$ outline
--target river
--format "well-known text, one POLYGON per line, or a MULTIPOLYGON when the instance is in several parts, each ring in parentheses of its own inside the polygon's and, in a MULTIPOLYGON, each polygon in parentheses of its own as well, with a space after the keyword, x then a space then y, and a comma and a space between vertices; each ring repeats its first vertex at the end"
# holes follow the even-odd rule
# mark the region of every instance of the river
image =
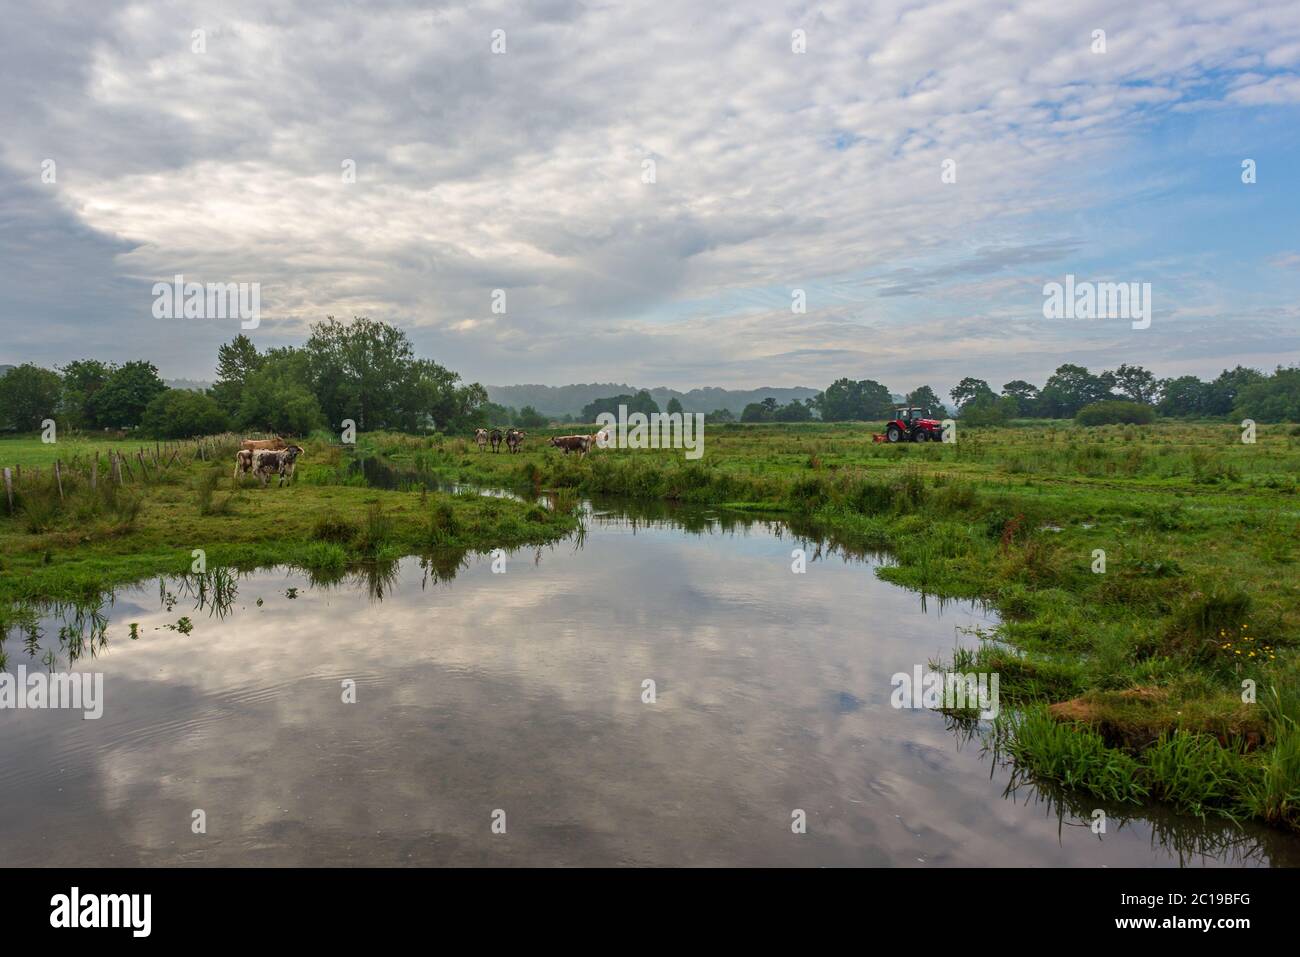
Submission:
POLYGON ((782 524, 701 510, 590 505, 584 533, 549 547, 424 561, 415 556, 325 583, 286 567, 259 570, 199 591, 193 579, 156 580, 118 591, 100 610, 101 622, 67 626, 68 610, 48 610, 40 640, 7 642, 8 669, 68 668, 104 674, 104 714, 92 721, 73 711, 0 711, 0 863, 8 865, 975 865, 1179 866, 1296 864, 1297 841, 1266 829, 1200 821, 1158 809, 1113 807, 1019 783, 978 732, 933 711, 893 708, 891 677, 975 644, 997 618, 973 602, 940 602, 882 581, 873 573, 882 556, 854 555, 798 537, 782 524), (806 550, 806 572, 792 572, 795 548, 806 550), (1089 826, 1098 807, 1107 815, 1104 835, 1089 826))

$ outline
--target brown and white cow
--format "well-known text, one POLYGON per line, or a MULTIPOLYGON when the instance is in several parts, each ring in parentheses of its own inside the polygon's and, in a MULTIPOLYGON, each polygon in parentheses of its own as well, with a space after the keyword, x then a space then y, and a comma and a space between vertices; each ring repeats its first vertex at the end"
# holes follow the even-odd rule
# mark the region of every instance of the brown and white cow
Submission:
POLYGON ((560 448, 566 455, 574 450, 584 457, 593 443, 592 436, 586 435, 569 435, 567 436, 555 436, 550 439, 550 444, 555 447, 560 448))
POLYGON ((503 439, 503 432, 499 429, 495 428, 490 431, 489 437, 493 453, 498 452, 503 439))
POLYGON ((475 431, 475 441, 480 452, 483 452, 488 442, 488 430, 483 428, 477 428, 475 431))
POLYGON ((505 440, 509 453, 517 453, 521 449, 523 438, 527 435, 526 431, 512 428, 506 434, 505 440))
POLYGON ((304 451, 300 446, 289 446, 282 450, 260 450, 253 452, 253 472, 258 478, 262 486, 266 486, 271 475, 275 474, 279 476, 278 486, 282 486, 287 480, 292 482, 296 460, 304 451))
POLYGON ((241 474, 247 475, 251 472, 253 465, 253 458, 255 454, 254 450, 242 449, 236 453, 236 462, 233 479, 238 480, 241 474))

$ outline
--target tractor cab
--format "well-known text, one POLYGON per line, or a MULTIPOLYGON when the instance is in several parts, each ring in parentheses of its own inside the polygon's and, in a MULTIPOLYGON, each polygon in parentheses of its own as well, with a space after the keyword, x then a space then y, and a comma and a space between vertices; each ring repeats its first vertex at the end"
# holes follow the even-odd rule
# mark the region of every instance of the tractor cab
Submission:
POLYGON ((906 423, 911 423, 927 417, 928 409, 917 407, 911 407, 901 406, 895 408, 895 418, 906 423))

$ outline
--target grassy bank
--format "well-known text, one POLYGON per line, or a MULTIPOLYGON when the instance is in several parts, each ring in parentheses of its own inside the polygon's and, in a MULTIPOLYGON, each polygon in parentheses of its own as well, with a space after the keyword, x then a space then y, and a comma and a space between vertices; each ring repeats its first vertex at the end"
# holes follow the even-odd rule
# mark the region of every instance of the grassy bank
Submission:
POLYGON ((1003 697, 1020 706, 1002 742, 1018 760, 1048 778, 1105 797, 1164 800, 1199 813, 1225 813, 1300 829, 1300 669, 1300 577, 1294 560, 1300 550, 1300 429, 1266 425, 1248 446, 1234 426, 1205 423, 1083 429, 1062 423, 1039 423, 1016 428, 959 431, 958 443, 887 446, 871 442, 871 426, 723 426, 707 430, 703 459, 690 463, 680 450, 600 450, 583 459, 563 455, 532 434, 520 455, 481 453, 466 439, 420 440, 388 434, 365 437, 366 450, 455 481, 694 502, 794 514, 843 546, 888 550, 892 557, 883 577, 936 595, 986 599, 998 607, 1004 622, 963 669, 999 673, 1003 697))
POLYGON ((405 554, 458 553, 553 541, 578 526, 573 512, 478 496, 375 490, 358 483, 339 470, 344 457, 340 447, 308 440, 293 485, 261 489, 255 480, 232 481, 234 445, 206 447, 204 461, 187 445, 169 465, 168 449, 154 465, 152 446, 143 463, 134 457, 141 446, 134 443, 64 439, 52 447, 27 439, 0 439, 0 465, 23 468, 12 516, 0 489, 0 614, 11 620, 34 602, 89 602, 111 587, 152 575, 190 572, 198 549, 209 567, 249 568, 271 564, 289 564, 323 573, 340 571, 357 562, 389 560, 405 554), (128 456, 131 470, 118 485, 106 464, 109 451, 128 456), (91 489, 89 460, 99 454, 96 488, 91 489), (56 457, 61 462, 62 498, 52 469, 56 457))

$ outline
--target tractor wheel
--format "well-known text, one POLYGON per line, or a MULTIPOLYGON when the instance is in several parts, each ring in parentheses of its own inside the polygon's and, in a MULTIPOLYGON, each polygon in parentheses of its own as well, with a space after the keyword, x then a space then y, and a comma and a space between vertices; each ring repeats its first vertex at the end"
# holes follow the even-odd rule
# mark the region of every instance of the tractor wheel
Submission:
POLYGON ((912 438, 913 442, 924 443, 930 440, 930 436, 927 430, 922 428, 916 430, 913 434, 912 438))
POLYGON ((887 440, 891 443, 896 443, 902 440, 902 431, 895 425, 892 424, 888 426, 886 434, 887 440))

